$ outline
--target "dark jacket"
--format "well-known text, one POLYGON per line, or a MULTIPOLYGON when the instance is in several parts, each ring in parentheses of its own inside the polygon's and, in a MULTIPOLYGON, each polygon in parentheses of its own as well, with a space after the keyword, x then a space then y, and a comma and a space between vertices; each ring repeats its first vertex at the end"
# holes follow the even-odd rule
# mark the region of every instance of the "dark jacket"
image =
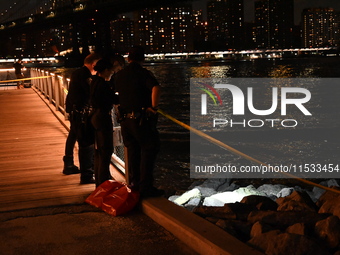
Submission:
POLYGON ((92 79, 92 75, 89 69, 85 66, 84 66, 72 72, 69 88, 68 94, 66 98, 66 112, 69 113, 73 110, 77 110, 80 111, 89 106, 90 94, 90 84, 92 79))
POLYGON ((145 109, 152 106, 151 97, 153 87, 159 85, 158 81, 156 79, 151 72, 144 68, 139 64, 135 62, 132 62, 125 68, 117 73, 115 77, 115 89, 119 94, 119 102, 120 106, 123 111, 128 113, 134 111, 139 113, 143 107, 145 109))
POLYGON ((21 63, 17 62, 16 63, 15 62, 13 66, 15 69, 15 74, 21 74, 22 73, 21 68, 22 70, 23 66, 21 63))
POLYGON ((114 92, 112 84, 112 82, 106 81, 101 77, 97 76, 93 76, 91 86, 91 97, 90 101, 92 108, 97 109, 98 109, 102 112, 108 112, 112 110, 113 106, 116 102, 116 98, 114 92))

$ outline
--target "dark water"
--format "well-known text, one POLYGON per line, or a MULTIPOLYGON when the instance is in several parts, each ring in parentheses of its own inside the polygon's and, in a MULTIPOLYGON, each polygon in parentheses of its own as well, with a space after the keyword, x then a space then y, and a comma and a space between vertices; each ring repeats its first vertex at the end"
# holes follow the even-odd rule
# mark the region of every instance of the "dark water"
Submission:
MULTIPOLYGON (((313 118, 309 119, 309 123, 303 125, 293 130, 281 130, 279 136, 276 130, 261 129, 256 131, 248 129, 235 129, 231 136, 229 131, 224 142, 233 147, 263 162, 273 164, 339 163, 340 142, 339 127, 340 111, 338 110, 340 106, 338 98, 340 94, 340 85, 335 88, 320 87, 308 88, 314 96, 308 107, 313 113, 313 118)), ((302 58, 300 59, 278 59, 274 60, 260 59, 253 61, 232 61, 228 62, 216 61, 210 61, 197 63, 191 62, 180 62, 149 64, 145 66, 154 73, 162 85, 163 93, 161 107, 164 111, 187 124, 190 122, 190 102, 189 98, 190 92, 190 78, 241 78, 247 77, 266 78, 270 77, 281 78, 335 78, 340 77, 340 58, 302 58)), ((174 187, 181 189, 191 184, 194 180, 189 178, 190 146, 190 136, 188 131, 165 118, 161 117, 159 127, 162 137, 163 145, 157 165, 156 180, 159 184, 169 187, 174 187)), ((217 155, 226 154, 225 158, 228 162, 238 165, 249 163, 228 152, 218 151, 217 155)), ((211 150, 211 154, 216 154, 216 146, 202 140, 200 146, 205 146, 207 152, 211 150)), ((211 162, 214 156, 207 153, 206 160, 211 162)), ((309 178, 321 178, 310 174, 309 178)))
MULTIPOLYGON (((161 84, 162 92, 161 109, 177 119, 187 124, 190 124, 190 78, 231 78, 252 77, 263 78, 267 77, 302 78, 321 78, 340 77, 340 58, 330 57, 328 58, 313 58, 279 59, 272 60, 264 59, 258 59, 251 61, 211 61, 189 62, 148 63, 144 66, 153 72, 161 84)), ((274 131, 266 131, 252 132, 248 130, 234 130, 233 135, 228 135, 228 144, 243 152, 268 163, 283 163, 296 162, 315 163, 319 160, 335 163, 339 161, 339 139, 337 122, 331 129, 325 127, 317 129, 282 131, 279 138, 274 131), (317 138, 311 142, 311 137, 317 138)), ((190 136, 188 131, 160 115, 159 122, 159 129, 162 141, 162 146, 155 170, 155 183, 167 189, 184 190, 195 180, 190 179, 190 136)), ((329 104, 338 104, 339 91, 326 91, 321 88, 315 88, 313 95, 317 94, 322 95, 329 104)), ((325 112, 315 107, 318 116, 325 116, 325 119, 339 119, 339 112, 335 106, 332 112, 325 112)), ((229 153, 225 153, 227 161, 242 165, 242 160, 229 153)), ((208 152, 214 145, 202 141, 208 152)), ((57 70, 64 73, 66 70, 57 70)))

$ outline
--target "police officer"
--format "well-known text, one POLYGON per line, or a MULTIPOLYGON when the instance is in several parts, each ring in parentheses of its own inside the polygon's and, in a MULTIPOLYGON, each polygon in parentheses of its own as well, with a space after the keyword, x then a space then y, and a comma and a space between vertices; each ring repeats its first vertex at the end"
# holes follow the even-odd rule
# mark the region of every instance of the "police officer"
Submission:
MULTIPOLYGON (((93 175, 94 131, 89 119, 90 105, 89 106, 90 94, 90 85, 93 75, 95 74, 94 67, 97 62, 100 58, 100 56, 94 53, 87 56, 84 61, 84 66, 78 69, 72 73, 69 87, 69 91, 66 100, 66 112, 70 114, 70 130, 69 137, 71 136, 70 142, 66 141, 66 157, 72 157, 71 150, 73 153, 72 138, 76 137, 78 143, 79 149, 80 179, 80 183, 83 184, 95 183, 93 175)), ((63 174, 67 174, 66 170, 63 174)))
MULTIPOLYGON (((22 64, 22 59, 18 59, 18 60, 13 66, 15 70, 15 74, 17 79, 23 79, 24 77, 23 72, 22 74, 22 69, 24 66, 22 64)), ((24 81, 18 81, 17 84, 17 89, 19 89, 24 86, 24 81)))
POLYGON ((92 107, 91 122, 95 130, 95 148, 94 169, 96 185, 97 187, 104 182, 111 178, 110 171, 110 164, 113 151, 113 126, 111 114, 113 104, 117 104, 117 98, 114 93, 113 84, 110 80, 114 73, 122 69, 124 65, 124 57, 122 63, 120 63, 113 58, 113 62, 105 58, 100 60, 99 60, 94 68, 97 73, 93 78, 91 85, 91 103, 92 107))
POLYGON ((158 82, 151 72, 142 67, 144 60, 144 48, 136 46, 130 50, 128 58, 129 65, 115 75, 115 87, 116 91, 119 95, 119 113, 122 119, 121 124, 122 133, 124 144, 127 148, 128 160, 128 172, 129 182, 132 188, 140 191, 142 197, 157 196, 162 195, 163 191, 156 189, 153 185, 153 171, 156 158, 159 151, 160 142, 158 132, 156 128, 157 120, 157 110, 160 98, 160 86, 158 82))

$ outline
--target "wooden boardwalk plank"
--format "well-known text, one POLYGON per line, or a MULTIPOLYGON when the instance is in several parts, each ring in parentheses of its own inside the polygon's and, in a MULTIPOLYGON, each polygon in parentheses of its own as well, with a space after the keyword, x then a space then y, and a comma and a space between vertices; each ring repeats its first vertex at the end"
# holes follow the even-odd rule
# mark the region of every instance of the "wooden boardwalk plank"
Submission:
POLYGON ((0 212, 40 207, 61 205, 68 204, 83 203, 85 199, 95 188, 93 184, 87 185, 79 185, 79 175, 74 175, 66 176, 62 174, 63 163, 62 158, 64 154, 65 143, 67 132, 36 93, 31 89, 22 89, 20 90, 8 90, 0 91, 0 202, 0 212))

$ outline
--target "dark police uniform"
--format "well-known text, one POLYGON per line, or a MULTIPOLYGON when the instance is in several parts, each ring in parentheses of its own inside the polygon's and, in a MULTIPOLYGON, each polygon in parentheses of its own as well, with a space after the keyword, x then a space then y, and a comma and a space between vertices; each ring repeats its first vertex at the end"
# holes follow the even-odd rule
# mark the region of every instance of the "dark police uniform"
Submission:
POLYGON ((149 107, 153 107, 151 98, 152 92, 152 87, 160 85, 155 77, 146 69, 136 62, 131 62, 127 67, 116 74, 115 79, 115 89, 119 94, 119 110, 122 117, 121 125, 124 144, 127 148, 128 156, 128 171, 130 184, 142 193, 146 193, 153 188, 153 170, 156 157, 159 151, 160 140, 158 132, 156 128, 157 120, 157 115, 150 116, 146 116, 145 110, 149 107))
MULTIPOLYGON (((25 77, 24 76, 22 72, 22 68, 25 67, 20 63, 22 62, 15 62, 13 66, 15 70, 15 74, 17 79, 21 79, 25 77)), ((20 88, 20 84, 23 85, 24 85, 24 81, 18 81, 17 84, 17 88, 20 88)))
POLYGON ((23 65, 21 63, 17 62, 13 64, 13 66, 15 70, 15 74, 16 76, 21 75, 22 75, 22 71, 23 65))
POLYGON ((116 103, 112 82, 106 81, 102 77, 94 76, 91 85, 91 104, 93 109, 91 116, 91 122, 95 130, 95 135, 94 170, 95 176, 96 186, 98 186, 102 183, 111 178, 110 171, 110 166, 111 158, 113 151, 113 125, 112 121, 111 112, 114 103, 116 103))
POLYGON ((90 70, 85 65, 72 73, 69 88, 68 94, 66 98, 66 112, 70 114, 70 135, 76 137, 79 147, 79 158, 81 177, 81 183, 88 183, 92 181, 93 177, 93 155, 94 133, 93 127, 91 125, 88 117, 90 108, 89 109, 90 91, 90 84, 92 77, 90 70))

